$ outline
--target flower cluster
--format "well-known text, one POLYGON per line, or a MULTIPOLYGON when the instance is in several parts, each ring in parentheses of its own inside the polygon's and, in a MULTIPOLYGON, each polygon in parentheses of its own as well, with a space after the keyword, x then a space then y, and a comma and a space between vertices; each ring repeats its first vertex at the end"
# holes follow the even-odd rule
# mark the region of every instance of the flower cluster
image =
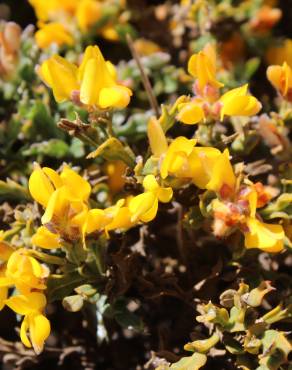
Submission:
POLYGON ((106 3, 99 0, 84 0, 62 1, 52 0, 48 1, 40 0, 29 0, 35 11, 38 21, 39 30, 35 34, 36 44, 41 48, 48 48, 53 42, 59 46, 66 45, 73 46, 77 30, 82 33, 87 33, 96 28, 103 37, 110 40, 117 40, 119 36, 115 28, 115 24, 111 18, 117 18, 125 5, 122 0, 111 0, 106 3))
MULTIPOLYGON (((119 0, 29 0, 37 16, 37 31, 30 27, 23 31, 13 21, 0 24, 0 75, 1 99, 0 157, 0 292, 0 311, 10 308, 21 322, 19 335, 23 344, 40 355, 49 336, 54 337, 59 329, 52 317, 55 301, 61 301, 64 309, 74 313, 84 309, 84 331, 96 325, 98 342, 108 338, 124 339, 132 329, 135 336, 142 332, 144 315, 149 330, 154 330, 152 319, 158 312, 168 324, 174 320, 176 304, 170 314, 164 307, 168 299, 182 300, 182 317, 192 306, 198 309, 199 337, 205 333, 205 324, 212 337, 188 343, 185 348, 195 353, 171 365, 163 360, 157 369, 198 369, 205 365, 208 353, 219 341, 229 364, 228 352, 236 357, 236 365, 249 369, 274 370, 285 369, 290 348, 284 332, 269 327, 275 322, 292 316, 287 298, 290 292, 286 278, 290 260, 292 235, 291 218, 291 149, 289 131, 292 118, 292 41, 287 39, 267 50, 273 27, 281 19, 282 11, 270 2, 232 1, 182 0, 148 8, 144 22, 156 22, 150 38, 137 38, 127 22, 131 19, 138 35, 142 13, 136 3, 119 0), (261 317, 254 308, 263 303, 270 308, 277 299, 282 304, 261 317), (134 59, 117 61, 118 53, 127 47, 125 40, 134 59), (265 301, 264 296, 274 289, 266 279, 275 280, 278 291, 271 301, 265 301), (157 38, 159 21, 170 28, 170 33, 157 38), (117 42, 115 49, 102 38, 117 42), (222 281, 227 291, 219 297, 222 281), (120 325, 106 325, 113 319, 120 325), (211 304, 211 299, 220 303, 221 307, 211 304), (278 348, 284 353, 277 360, 278 348), (120 25, 128 26, 121 33, 120 25), (267 365, 272 358, 275 365, 267 365)), ((144 345, 147 350, 156 344, 159 334, 144 345)), ((178 320, 175 327, 185 330, 178 320)))

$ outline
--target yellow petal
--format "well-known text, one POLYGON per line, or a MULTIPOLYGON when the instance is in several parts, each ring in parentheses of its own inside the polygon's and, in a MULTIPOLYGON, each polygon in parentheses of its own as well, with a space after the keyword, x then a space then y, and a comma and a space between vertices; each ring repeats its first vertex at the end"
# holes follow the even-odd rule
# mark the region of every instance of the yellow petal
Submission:
MULTIPOLYGON (((6 262, 9 258, 13 252, 14 250, 9 244, 4 241, 1 241, 0 239, 0 262, 6 262)), ((1 263, 0 265, 1 267, 1 263)), ((1 273, 0 275, 1 277, 1 273)))
POLYGON ((48 177, 51 182, 56 190, 58 188, 64 185, 61 178, 58 173, 54 170, 48 167, 43 167, 42 170, 48 177))
POLYGON ((99 95, 101 87, 99 82, 97 81, 101 80, 102 76, 100 76, 101 71, 98 64, 96 60, 92 58, 87 61, 84 71, 83 79, 82 79, 80 91, 80 99, 82 103, 89 105, 98 105, 99 101, 99 95))
POLYGON ((0 311, 2 310, 5 305, 5 302, 8 296, 8 288, 6 287, 0 287, 0 311))
POLYGON ((224 86, 220 82, 216 80, 216 54, 214 46, 211 44, 207 44, 204 49, 197 54, 192 55, 189 61, 188 66, 188 70, 190 74, 194 77, 198 79, 198 84, 200 89, 203 89, 208 84, 216 88, 224 86))
POLYGON ((18 314, 22 315, 26 315, 34 311, 38 311, 43 310, 46 304, 46 298, 44 294, 36 292, 32 292, 25 295, 17 295, 13 296, 6 300, 6 305, 10 307, 12 310, 18 314))
POLYGON ((213 172, 214 167, 218 158, 223 154, 217 149, 210 147, 195 147, 192 151, 191 155, 189 156, 190 170, 193 183, 198 187, 202 189, 206 188, 207 183, 209 182, 213 172))
POLYGON ((147 193, 143 193, 136 196, 131 199, 129 205, 129 209, 132 215, 131 220, 133 222, 140 219, 146 214, 146 219, 147 217, 147 213, 152 210, 153 206, 158 202, 157 197, 151 192, 145 192, 147 193))
POLYGON ((248 116, 257 114, 261 108, 261 104, 256 98, 252 96, 246 95, 247 93, 248 83, 238 88, 233 89, 229 91, 222 96, 219 101, 222 105, 221 114, 221 119, 223 121, 224 115, 233 116, 248 116))
POLYGON ((118 211, 111 222, 105 227, 106 232, 111 231, 109 230, 123 229, 127 229, 133 226, 134 224, 135 223, 131 221, 131 213, 128 207, 123 207, 118 210, 118 211))
POLYGON ((98 209, 92 209, 88 212, 87 216, 86 225, 86 233, 91 233, 95 231, 99 231, 103 230, 106 225, 111 222, 112 219, 106 214, 104 210, 98 209))
POLYGON ((146 223, 152 221, 156 216, 158 209, 158 200, 159 199, 155 198, 154 202, 151 208, 146 212, 142 214, 141 213, 140 219, 141 221, 146 223))
POLYGON ((189 124, 191 125, 196 124, 200 122, 205 119, 205 115, 203 110, 201 106, 198 104, 191 102, 189 103, 181 104, 183 105, 179 108, 179 112, 177 116, 177 119, 185 124, 189 124))
POLYGON ((213 167, 212 172, 210 176, 210 181, 206 185, 206 189, 215 191, 220 194, 223 191, 225 194, 225 187, 228 187, 228 192, 230 196, 233 191, 236 183, 236 178, 231 164, 229 158, 229 152, 226 148, 223 153, 218 157, 213 167))
POLYGON ((167 187, 167 188, 160 187, 157 194, 158 198, 159 201, 164 203, 168 203, 171 199, 173 195, 173 191, 171 187, 167 187))
POLYGON ((41 27, 35 34, 35 37, 37 45, 41 48, 46 48, 50 46, 51 44, 55 44, 59 46, 62 45, 71 45, 75 42, 72 36, 69 31, 65 28, 63 24, 56 22, 51 22, 53 23, 43 24, 41 27))
POLYGON ((38 247, 44 248, 47 249, 54 249, 59 248, 61 247, 60 240, 60 235, 50 232, 46 227, 42 226, 37 229, 37 232, 33 235, 31 240, 32 244, 38 247))
POLYGON ((28 256, 27 257, 31 265, 32 272, 34 276, 38 278, 42 278, 43 274, 43 269, 41 265, 34 257, 28 256))
POLYGON ((146 191, 152 191, 154 192, 158 190, 159 188, 158 182, 157 181, 154 175, 147 175, 143 180, 143 186, 146 191))
POLYGON ((159 122, 156 118, 152 117, 149 121, 148 123, 147 130, 148 137, 151 150, 154 156, 158 158, 166 152, 168 147, 167 140, 160 123, 159 122))
POLYGON ((27 335, 27 333, 29 326, 29 321, 28 317, 25 317, 22 322, 20 330, 20 337, 22 342, 26 347, 31 348, 32 346, 29 339, 27 335))
POLYGON ((190 140, 184 137, 177 137, 170 145, 164 158, 162 162, 160 170, 161 176, 164 180, 167 177, 169 172, 173 174, 178 170, 182 171, 184 163, 187 161, 187 157, 191 154, 192 150, 196 143, 196 140, 192 139, 190 140))
POLYGON ((37 312, 30 315, 29 316, 29 330, 31 342, 36 353, 36 354, 40 354, 42 352, 44 345, 45 340, 49 337, 51 329, 49 320, 43 315, 37 312))
POLYGON ((61 195, 64 194, 63 189, 62 188, 61 188, 54 191, 49 200, 44 214, 43 215, 41 219, 42 223, 45 224, 49 223, 52 219, 54 215, 61 215, 66 213, 66 209, 68 208, 70 204, 68 200, 61 195))
POLYGON ((269 252, 277 252, 281 251, 284 247, 284 238, 285 236, 283 228, 281 225, 266 224, 254 218, 249 218, 247 221, 247 225, 250 231, 245 233, 245 244, 246 248, 258 248, 264 251, 269 252))
POLYGON ((71 99, 71 95, 73 91, 79 90, 79 86, 77 80, 77 67, 58 55, 54 55, 49 59, 42 64, 39 71, 41 77, 47 85, 48 84, 52 89, 54 96, 57 102, 60 102, 71 99))
POLYGON ((124 86, 120 85, 116 85, 112 87, 105 87, 101 89, 98 103, 101 108, 109 108, 111 107, 116 108, 120 108, 120 109, 124 108, 129 104, 132 93, 130 89, 124 86))
POLYGON ((78 24, 82 32, 86 32, 87 31, 99 20, 102 15, 101 10, 102 12, 101 4, 100 2, 93 0, 81 0, 83 1, 79 1, 79 6, 78 4, 76 15, 78 24))
POLYGON ((91 187, 89 183, 82 177, 77 173, 68 167, 65 167, 62 172, 60 176, 62 180, 64 186, 65 186, 69 189, 71 196, 77 200, 82 200, 86 201, 88 199, 91 192, 91 187))
POLYGON ((44 172, 40 169, 35 169, 32 173, 29 179, 29 190, 32 197, 39 203, 44 207, 46 207, 48 203, 50 198, 55 190, 51 182, 44 172))

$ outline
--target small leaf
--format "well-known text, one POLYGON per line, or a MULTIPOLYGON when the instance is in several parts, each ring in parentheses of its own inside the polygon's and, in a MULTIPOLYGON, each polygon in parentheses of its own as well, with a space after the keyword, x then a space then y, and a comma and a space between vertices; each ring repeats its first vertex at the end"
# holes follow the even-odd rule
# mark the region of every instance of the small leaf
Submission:
POLYGON ((184 349, 188 351, 192 351, 201 353, 205 353, 207 352, 218 343, 219 339, 220 339, 218 334, 216 333, 214 333, 210 338, 203 340, 197 340, 193 342, 189 343, 184 346, 184 349))
POLYGON ((65 309, 70 312, 77 312, 81 310, 83 306, 84 302, 84 300, 82 296, 78 295, 71 295, 73 296, 68 296, 64 298, 63 299, 62 304, 65 309))
POLYGON ((199 353, 194 353, 192 356, 188 357, 184 357, 182 358, 177 362, 171 365, 170 368, 172 370, 197 370, 204 366, 206 364, 207 360, 207 356, 203 354, 199 353))
POLYGON ((97 158, 95 157, 101 156, 108 161, 121 160, 130 167, 134 168, 135 164, 135 157, 133 153, 129 147, 125 147, 118 139, 112 137, 108 139, 94 151, 90 153, 87 157, 88 159, 93 158, 97 158))
POLYGON ((271 286, 269 281, 263 281, 257 288, 253 289, 248 293, 242 296, 242 300, 247 304, 252 307, 256 307, 260 306, 265 295, 271 291, 272 291, 276 289, 271 286))
POLYGON ((52 157, 58 158, 62 158, 67 155, 69 151, 69 147, 68 144, 61 140, 57 139, 50 139, 52 140, 45 141, 38 143, 33 143, 29 148, 22 151, 23 156, 35 156, 40 154, 45 155, 52 157))
POLYGON ((53 302, 57 300, 61 300, 65 297, 69 295, 74 289, 84 283, 88 282, 88 277, 82 276, 77 271, 73 271, 62 275, 50 275, 47 282, 47 294, 49 302, 53 302))

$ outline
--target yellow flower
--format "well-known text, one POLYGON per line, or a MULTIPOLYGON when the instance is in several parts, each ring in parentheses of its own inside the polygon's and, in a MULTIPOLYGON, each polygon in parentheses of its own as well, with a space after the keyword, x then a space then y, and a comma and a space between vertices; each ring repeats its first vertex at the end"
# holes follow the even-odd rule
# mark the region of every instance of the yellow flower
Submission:
POLYGON ((178 107, 179 111, 177 117, 177 119, 185 124, 193 125, 210 118, 223 120, 225 115, 230 116, 249 116, 257 114, 261 108, 261 103, 254 97, 250 95, 247 95, 247 89, 248 85, 247 84, 237 88, 233 89, 225 93, 217 100, 213 100, 213 96, 197 97, 188 102, 180 104, 178 107))
POLYGON ((214 191, 219 194, 223 198, 228 197, 233 194, 235 187, 236 183, 236 179, 229 157, 229 152, 226 148, 223 153, 218 156, 213 154, 213 156, 209 162, 213 162, 211 168, 211 172, 209 169, 209 180, 206 185, 206 189, 214 191))
POLYGON ((56 100, 60 102, 71 99, 74 92, 78 91, 80 94, 80 101, 86 105, 103 109, 112 108, 123 108, 128 105, 132 94, 131 90, 124 86, 117 83, 115 68, 110 62, 106 62, 97 46, 87 46, 82 62, 79 68, 57 55, 53 56, 42 64, 39 70, 39 74, 46 84, 53 89, 53 93, 56 100))
POLYGON ((17 295, 11 297, 5 301, 6 305, 10 307, 13 311, 20 315, 25 315, 21 327, 20 334, 21 340, 25 346, 31 348, 32 346, 37 354, 41 353, 43 349, 45 340, 47 339, 50 333, 50 322, 42 313, 46 305, 46 298, 44 294, 36 292, 32 292, 25 295, 17 295), (27 333, 29 333, 29 337, 28 337, 27 333))
POLYGON ((281 251, 284 247, 284 239, 285 235, 283 227, 281 225, 277 225, 264 223, 257 219, 256 214, 256 210, 258 203, 258 195, 256 189, 253 187, 248 195, 249 211, 249 216, 247 217, 245 222, 247 227, 247 231, 244 231, 245 239, 245 247, 249 249, 250 248, 258 248, 266 252, 277 252, 281 251))
POLYGON ((192 55, 188 63, 188 71, 193 77, 197 78, 199 90, 201 91, 208 85, 213 86, 211 87, 219 88, 223 86, 223 84, 216 80, 216 53, 214 45, 208 43, 204 48, 204 49, 197 54, 192 55))
POLYGON ((44 49, 48 47, 53 44, 57 44, 58 46, 65 45, 73 45, 74 40, 70 32, 66 28, 63 24, 57 22, 53 22, 48 24, 42 23, 39 24, 39 30, 35 33, 35 37, 38 47, 44 49))
POLYGON ((78 238, 84 223, 87 216, 88 208, 87 204, 91 189, 90 184, 74 171, 68 167, 64 168, 60 175, 50 168, 44 167, 43 169, 39 168, 35 169, 31 175, 29 181, 29 189, 32 197, 46 209, 42 219, 43 224, 51 223, 56 233, 61 233, 70 239, 74 239, 78 238))
POLYGON ((285 39, 283 43, 280 45, 270 47, 268 50, 266 57, 268 64, 273 65, 282 65, 285 61, 292 69, 292 39, 285 39))
POLYGON ((188 139, 182 136, 175 138, 169 146, 161 164, 160 171, 162 179, 164 179, 169 175, 176 176, 174 177, 191 178, 192 176, 191 166, 189 158, 196 143, 196 139, 188 139))
POLYGON ((34 9, 36 13, 38 19, 43 21, 52 20, 65 15, 69 16, 74 14, 78 4, 80 0, 61 0, 63 1, 57 0, 28 0, 34 9))
POLYGON ((82 32, 86 32, 87 31, 101 18, 102 14, 102 5, 99 1, 93 0, 80 0, 77 8, 76 15, 77 21, 80 28, 82 32))
POLYGON ((258 248, 266 252, 272 252, 270 253, 280 252, 284 247, 284 243, 283 241, 285 236, 283 228, 281 225, 277 225, 264 223, 255 218, 248 218, 247 221, 248 232, 245 232, 245 247, 249 249, 250 248, 258 248))
POLYGON ((48 270, 42 265, 33 257, 30 254, 28 250, 22 248, 13 252, 9 258, 6 268, 5 272, 5 276, 0 278, 0 287, 9 287, 15 285, 16 289, 23 294, 26 294, 30 292, 35 289, 42 290, 46 289, 44 282, 48 274, 48 270))
POLYGON ((131 221, 137 221, 148 222, 154 219, 156 216, 158 208, 158 201, 165 203, 169 202, 171 200, 173 193, 172 189, 169 187, 165 188, 160 186, 157 181, 153 175, 147 175, 143 181, 143 185, 145 192, 134 197, 130 200, 129 205, 129 209, 131 213, 131 221))
POLYGON ((268 67, 267 72, 267 76, 269 80, 274 87, 274 88, 278 90, 282 96, 289 98, 292 92, 292 71, 291 69, 285 61, 282 66, 275 65, 268 67))
POLYGON ((222 106, 220 116, 222 121, 225 115, 230 116, 251 116, 257 114, 260 110, 262 106, 260 102, 254 97, 247 94, 248 83, 238 88, 233 89, 224 94, 219 100, 219 102, 222 106))
POLYGON ((151 118, 148 123, 147 130, 148 137, 151 150, 152 153, 155 158, 160 158, 167 151, 168 147, 167 139, 166 138, 160 123, 156 118, 151 118))
POLYGON ((31 241, 33 245, 46 249, 53 249, 60 248, 61 246, 60 239, 60 235, 53 233, 46 228, 45 226, 42 226, 37 229, 36 233, 32 236, 31 241))
POLYGON ((205 114, 203 107, 202 108, 203 103, 202 99, 193 99, 191 102, 183 103, 179 105, 179 112, 177 116, 177 119, 185 124, 193 125, 205 120, 206 117, 205 114))

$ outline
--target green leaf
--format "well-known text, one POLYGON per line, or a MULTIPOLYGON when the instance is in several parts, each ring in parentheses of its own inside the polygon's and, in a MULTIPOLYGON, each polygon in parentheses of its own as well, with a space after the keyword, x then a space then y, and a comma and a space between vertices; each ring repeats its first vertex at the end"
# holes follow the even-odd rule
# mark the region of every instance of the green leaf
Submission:
POLYGON ((207 356, 203 354, 198 353, 194 353, 192 356, 188 357, 184 357, 182 358, 177 362, 171 365, 170 368, 172 370, 197 370, 204 366, 206 364, 207 360, 207 356))
POLYGON ((132 329, 133 329, 140 332, 142 331, 144 326, 142 321, 140 317, 134 313, 130 311, 127 307, 129 301, 123 298, 119 298, 115 303, 112 308, 113 312, 113 316, 116 320, 123 328, 132 329))
POLYGON ((128 146, 124 146, 121 141, 113 137, 112 137, 108 139, 94 151, 90 153, 87 157, 88 158, 95 158, 99 156, 100 156, 109 161, 114 160, 121 160, 130 167, 134 167, 135 165, 135 156, 134 154, 128 146))
POLYGON ((61 158, 65 157, 69 152, 69 146, 64 141, 57 139, 52 139, 50 140, 32 144, 29 148, 22 151, 23 156, 32 156, 41 155, 39 154, 50 156, 50 157, 61 158))
POLYGON ((57 300, 61 300, 65 297, 71 294, 74 289, 79 286, 88 282, 88 278, 85 276, 81 276, 76 270, 62 275, 50 275, 47 282, 47 294, 49 302, 53 302, 57 300))
POLYGON ((0 200, 6 200, 10 199, 14 201, 18 200, 19 201, 25 200, 27 201, 31 200, 31 198, 27 190, 27 189, 15 182, 9 179, 5 182, 1 180, 0 181, 0 200))

